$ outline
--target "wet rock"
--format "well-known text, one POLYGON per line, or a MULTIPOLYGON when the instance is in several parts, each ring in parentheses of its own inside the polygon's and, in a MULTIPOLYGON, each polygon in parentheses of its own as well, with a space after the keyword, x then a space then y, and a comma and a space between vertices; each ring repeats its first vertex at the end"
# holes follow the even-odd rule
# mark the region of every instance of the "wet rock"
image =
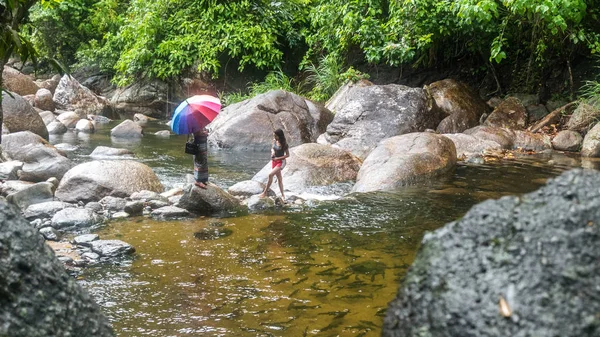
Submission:
POLYGON ((204 215, 219 213, 235 212, 241 209, 239 201, 234 197, 217 186, 209 182, 206 189, 199 188, 193 184, 187 185, 184 189, 184 193, 176 206, 187 210, 193 213, 204 215))
POLYGON ((91 247, 91 242, 99 240, 99 236, 96 234, 85 234, 77 236, 72 240, 73 244, 79 245, 87 247, 91 247))
POLYGON ((162 220, 178 218, 189 216, 191 214, 187 210, 174 206, 165 206, 156 209, 151 212, 151 216, 154 218, 160 219, 162 220))
POLYGON ((509 97, 498 106, 494 110, 485 121, 483 125, 487 126, 511 129, 525 129, 528 120, 527 111, 521 102, 517 99, 513 97, 509 97))
POLYGON ((49 134, 52 135, 58 135, 65 134, 68 130, 66 126, 61 122, 57 120, 53 121, 47 125, 47 129, 49 134))
POLYGON ((60 239, 60 234, 58 231, 51 227, 44 227, 39 230, 40 234, 47 240, 55 241, 59 241, 60 239))
POLYGON ((205 240, 214 240, 226 237, 232 234, 234 232, 230 229, 228 228, 216 227, 218 228, 212 227, 207 227, 193 234, 196 239, 205 240))
POLYGON ((555 179, 551 179, 545 187, 521 197, 504 197, 498 200, 489 200, 475 206, 461 219, 425 235, 415 260, 405 277, 396 299, 390 303, 384 323, 382 336, 590 336, 600 336, 600 325, 596 314, 600 311, 599 293, 600 271, 596 263, 600 258, 600 180, 600 171, 578 169, 567 172, 555 179))
POLYGON ((144 202, 137 200, 135 201, 129 201, 125 204, 124 211, 129 214, 133 216, 142 215, 144 207, 144 202))
POLYGON ((96 240, 90 242, 92 251, 100 255, 100 256, 112 258, 116 257, 120 257, 125 255, 129 255, 135 252, 135 248, 129 244, 123 241, 119 240, 96 240))
POLYGON ((244 201, 244 202, 248 207, 249 210, 253 212, 269 210, 275 209, 277 205, 275 201, 272 197, 268 197, 260 198, 259 195, 254 195, 249 198, 244 201))
POLYGON ((100 158, 113 157, 127 157, 131 158, 133 156, 133 152, 127 149, 119 148, 115 148, 103 146, 97 146, 89 156, 96 159, 100 158))
POLYGON ((149 190, 157 192, 162 192, 163 188, 158 178, 151 168, 144 164, 130 160, 99 160, 85 163, 75 166, 65 174, 56 191, 56 197, 67 202, 76 202, 81 201, 85 202, 98 201, 107 195, 125 198, 136 192, 144 190, 149 190))
POLYGON ((558 133, 552 140, 552 145, 554 149, 561 151, 567 151, 574 152, 579 151, 583 143, 583 138, 579 132, 568 130, 563 130, 558 133))
POLYGON ((51 218, 59 211, 66 208, 72 208, 76 207, 76 205, 59 201, 49 201, 47 202, 33 204, 26 208, 23 214, 26 219, 31 221, 37 219, 42 219, 51 218))
POLYGON ((356 183, 353 188, 352 192, 366 192, 391 190, 446 173, 453 169, 457 160, 454 143, 449 139, 440 135, 425 132, 423 133, 413 133, 389 138, 381 142, 364 161, 359 171, 356 183))
POLYGON ((155 134, 156 136, 165 138, 169 138, 171 135, 170 131, 166 130, 161 130, 163 131, 157 131, 155 134))
POLYGON ((94 226, 101 223, 104 219, 92 211, 88 209, 82 208, 66 208, 59 211, 52 217, 52 227, 59 229, 86 228, 94 226))
POLYGON ((85 133, 93 133, 95 130, 95 128, 92 122, 86 119, 80 119, 75 126, 75 129, 80 132, 85 133))
POLYGON ((124 120, 124 121, 112 129, 111 130, 111 137, 122 138, 139 138, 143 137, 142 128, 139 124, 136 123, 131 120, 124 120))
POLYGON ((0 203, 0 247, 3 247, 0 256, 0 293, 2 297, 0 304, 1 321, 0 328, 0 336, 26 336, 30 337, 53 336, 95 336, 99 337, 114 336, 109 323, 91 297, 80 287, 75 279, 67 274, 64 268, 36 230, 28 222, 18 215, 17 211, 4 203, 0 203))

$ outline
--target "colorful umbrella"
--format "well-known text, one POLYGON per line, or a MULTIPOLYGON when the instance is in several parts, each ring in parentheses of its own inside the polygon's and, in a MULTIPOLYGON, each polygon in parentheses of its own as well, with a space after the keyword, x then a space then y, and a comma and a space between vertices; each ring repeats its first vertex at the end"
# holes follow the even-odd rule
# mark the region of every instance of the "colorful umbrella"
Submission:
POLYGON ((218 98, 208 95, 195 95, 183 101, 175 110, 171 124, 172 130, 177 134, 189 134, 200 130, 214 120, 221 108, 221 103, 218 98))

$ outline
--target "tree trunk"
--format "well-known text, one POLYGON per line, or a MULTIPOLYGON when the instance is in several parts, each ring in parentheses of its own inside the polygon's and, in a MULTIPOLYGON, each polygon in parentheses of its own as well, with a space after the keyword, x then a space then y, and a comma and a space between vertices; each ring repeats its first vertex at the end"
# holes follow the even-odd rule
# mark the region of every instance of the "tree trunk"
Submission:
POLYGON ((4 60, 0 60, 0 145, 2 142, 2 137, 3 117, 3 109, 2 105, 3 97, 3 71, 5 63, 5 61, 4 60))

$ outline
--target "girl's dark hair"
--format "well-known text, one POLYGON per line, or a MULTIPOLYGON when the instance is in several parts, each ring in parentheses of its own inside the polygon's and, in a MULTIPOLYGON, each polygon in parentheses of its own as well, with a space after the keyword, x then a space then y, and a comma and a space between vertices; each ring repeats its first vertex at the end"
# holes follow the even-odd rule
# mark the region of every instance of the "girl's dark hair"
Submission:
POLYGON ((281 145, 283 150, 287 150, 288 149, 288 145, 282 129, 278 129, 274 131, 274 133, 277 137, 278 140, 281 145))

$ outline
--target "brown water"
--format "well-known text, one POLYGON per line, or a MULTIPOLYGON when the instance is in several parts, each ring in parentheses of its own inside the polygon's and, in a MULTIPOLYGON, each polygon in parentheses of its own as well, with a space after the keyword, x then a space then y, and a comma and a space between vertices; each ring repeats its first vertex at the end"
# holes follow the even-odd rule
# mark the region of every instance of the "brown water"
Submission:
MULTIPOLYGON (((462 216, 472 205, 487 199, 533 191, 552 177, 571 167, 582 166, 580 158, 555 154, 528 156, 486 165, 459 165, 452 175, 421 185, 402 189, 392 193, 375 193, 347 196, 340 200, 312 203, 285 211, 226 218, 202 218, 172 221, 156 221, 141 217, 110 223, 96 232, 104 239, 120 238, 136 247, 136 254, 117 265, 98 265, 86 269, 79 283, 89 291, 103 308, 119 336, 379 336, 386 306, 394 297, 403 275, 413 260, 424 233, 462 216)), ((181 151, 186 138, 178 137, 167 140, 147 136, 138 144, 127 144, 141 161, 153 167, 166 186, 176 186, 191 167, 189 160, 181 151)), ((244 154, 213 150, 210 158, 211 179, 223 187, 248 179, 266 163, 259 154, 244 154)), ((82 147, 72 155, 76 160, 87 161, 86 155, 97 145, 121 147, 99 133, 84 141, 75 141, 82 147)), ((334 195, 343 193, 343 187, 330 190, 334 195)), ((597 163, 586 161, 583 166, 595 167, 597 163)), ((53 142, 65 141, 64 137, 53 142)))

